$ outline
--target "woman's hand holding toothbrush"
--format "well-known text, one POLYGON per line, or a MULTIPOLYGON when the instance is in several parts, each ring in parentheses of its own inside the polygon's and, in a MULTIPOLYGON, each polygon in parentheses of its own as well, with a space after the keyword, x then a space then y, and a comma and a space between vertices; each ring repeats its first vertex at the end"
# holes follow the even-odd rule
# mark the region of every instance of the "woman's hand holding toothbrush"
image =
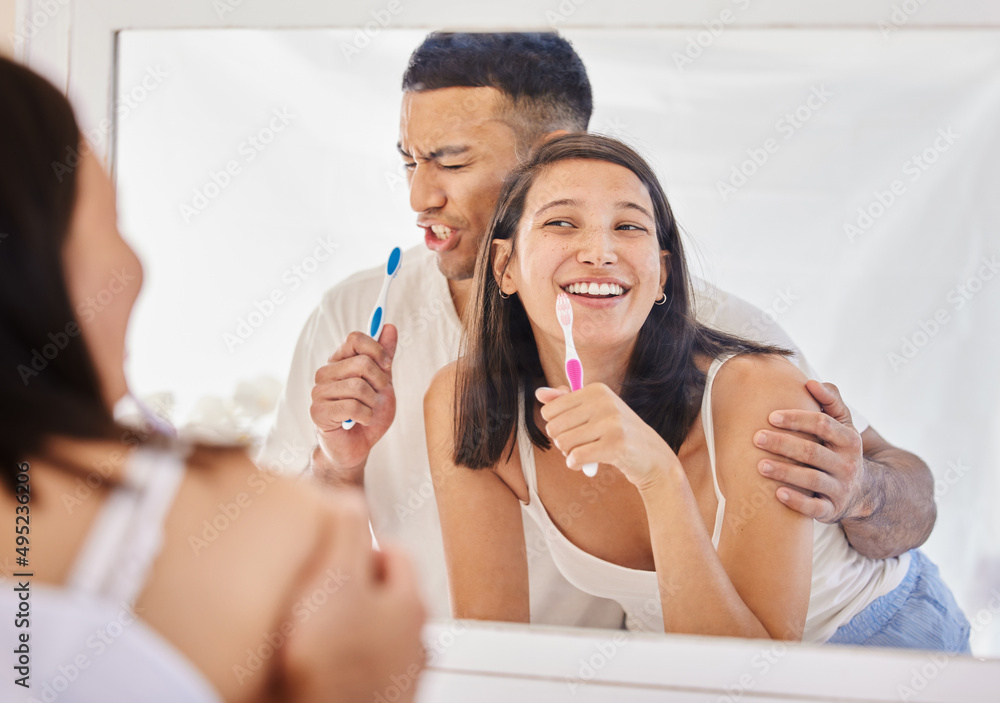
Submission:
POLYGON ((572 393, 568 387, 554 388, 539 388, 534 395, 542 404, 541 415, 546 422, 543 429, 566 458, 568 467, 580 471, 588 462, 613 466, 621 471, 629 481, 641 489, 651 481, 658 479, 661 471, 680 467, 679 461, 667 443, 628 406, 622 399, 603 383, 592 383, 572 393))

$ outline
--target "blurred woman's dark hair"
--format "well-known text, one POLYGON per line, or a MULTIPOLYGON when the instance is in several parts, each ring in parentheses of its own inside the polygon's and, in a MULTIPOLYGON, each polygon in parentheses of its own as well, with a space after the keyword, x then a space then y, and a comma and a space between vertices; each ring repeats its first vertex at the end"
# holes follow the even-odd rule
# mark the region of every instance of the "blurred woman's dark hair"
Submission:
POLYGON ((102 396, 99 378, 79 328, 67 291, 63 254, 76 199, 78 162, 83 141, 70 103, 52 84, 25 67, 0 56, 0 94, 3 104, 0 114, 0 479, 13 489, 18 464, 29 457, 43 455, 46 439, 56 435, 83 438, 108 438, 120 436, 123 428, 117 426, 102 396))
MULTIPOLYGON (((529 190, 548 166, 566 160, 588 160, 617 164, 632 171, 644 185, 652 200, 656 232, 661 251, 670 252, 665 304, 654 306, 639 332, 620 397, 677 452, 699 412, 706 376, 693 363, 696 353, 715 358, 727 354, 789 354, 788 350, 756 343, 717 331, 698 322, 691 308, 692 292, 678 226, 654 172, 641 156, 625 144, 604 136, 576 133, 554 138, 544 143, 505 180, 488 232, 481 244, 461 356, 457 370, 454 463, 476 469, 492 467, 500 460, 517 426, 519 390, 530 401, 544 377, 529 320, 517 294, 504 299, 493 273, 494 240, 513 239, 508 266, 517 255, 517 232, 529 190)), ((523 409, 529 436, 537 447, 548 449, 551 442, 535 424, 531 401, 523 409)))

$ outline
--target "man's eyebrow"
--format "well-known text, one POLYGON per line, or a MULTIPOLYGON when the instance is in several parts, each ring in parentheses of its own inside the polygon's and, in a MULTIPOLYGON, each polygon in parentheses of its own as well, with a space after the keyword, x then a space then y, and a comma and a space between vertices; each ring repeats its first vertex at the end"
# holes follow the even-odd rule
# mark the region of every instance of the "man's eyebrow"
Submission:
MULTIPOLYGON (((432 160, 444 157, 461 155, 467 153, 472 147, 460 145, 447 145, 430 152, 426 158, 432 160)), ((401 142, 397 142, 397 148, 402 156, 411 158, 414 156, 402 148, 401 142)))
POLYGON ((470 151, 470 146, 450 145, 448 146, 441 147, 429 153, 429 158, 434 159, 445 156, 455 156, 464 154, 470 151))

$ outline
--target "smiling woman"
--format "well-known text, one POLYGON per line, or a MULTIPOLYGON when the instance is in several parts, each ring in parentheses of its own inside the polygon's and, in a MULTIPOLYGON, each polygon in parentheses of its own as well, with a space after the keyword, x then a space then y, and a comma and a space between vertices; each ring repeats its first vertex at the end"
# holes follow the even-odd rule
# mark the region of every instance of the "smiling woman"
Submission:
MULTIPOLYGON (((616 358, 614 377, 605 379, 651 423, 667 432, 671 446, 678 447, 698 409, 688 396, 692 388, 700 398, 699 371, 682 362, 694 349, 718 355, 728 352, 782 352, 778 349, 727 337, 702 326, 692 326, 685 317, 691 305, 691 290, 678 226, 654 173, 635 153, 612 140, 577 135, 554 138, 508 178, 479 257, 472 309, 483 313, 470 316, 468 360, 481 355, 492 382, 510 386, 499 397, 461 412, 458 436, 465 442, 456 459, 477 469, 496 463, 507 441, 502 432, 486 440, 473 430, 499 402, 499 416, 508 418, 507 430, 514 428, 517 385, 538 374, 536 344, 563 338, 553 312, 558 291, 573 284, 613 282, 628 290, 619 297, 592 299, 573 293, 574 303, 591 311, 579 317, 575 336, 604 362, 616 358), (508 305, 502 297, 519 291, 519 285, 527 289, 508 305), (512 346, 507 355, 495 340, 512 346), (564 263, 576 252, 577 265, 564 263), (664 295, 666 305, 653 306, 664 295), (624 367, 631 357, 631 372, 624 367), (648 315, 655 324, 644 324, 648 315)), ((541 446, 548 442, 528 418, 528 431, 541 446)))
POLYGON ((770 454, 752 444, 753 433, 775 409, 816 409, 801 372, 781 356, 789 353, 715 331, 692 319, 687 270, 677 227, 665 197, 649 166, 630 148, 609 138, 579 134, 548 140, 506 181, 478 261, 465 355, 437 375, 425 399, 428 450, 443 530, 453 611, 457 617, 525 621, 529 612, 528 572, 520 507, 538 524, 561 573, 581 591, 620 602, 630 629, 968 652, 969 624, 932 565, 919 551, 880 561, 853 551, 840 527, 815 523, 775 500, 773 483, 754 468, 770 454), (573 393, 564 388, 564 341, 553 311, 557 299, 569 293, 577 320, 576 345, 588 384, 573 393), (589 510, 572 513, 572 503, 589 481, 577 471, 593 463, 612 478, 589 510), (554 521, 551 516, 568 514, 574 519, 554 521))

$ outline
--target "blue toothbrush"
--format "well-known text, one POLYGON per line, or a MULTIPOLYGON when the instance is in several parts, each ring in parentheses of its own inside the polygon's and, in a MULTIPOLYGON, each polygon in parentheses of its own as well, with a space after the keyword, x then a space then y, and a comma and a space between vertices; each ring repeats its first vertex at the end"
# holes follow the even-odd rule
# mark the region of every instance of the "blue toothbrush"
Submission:
MULTIPOLYGON (((369 335, 378 342, 384 326, 385 309, 389 287, 392 280, 398 272, 401 264, 401 251, 400 247, 395 247, 389 256, 386 268, 386 275, 378 299, 369 319, 368 328, 369 335)), ((355 423, 351 418, 342 422, 342 429, 347 430, 351 429, 355 423)))

